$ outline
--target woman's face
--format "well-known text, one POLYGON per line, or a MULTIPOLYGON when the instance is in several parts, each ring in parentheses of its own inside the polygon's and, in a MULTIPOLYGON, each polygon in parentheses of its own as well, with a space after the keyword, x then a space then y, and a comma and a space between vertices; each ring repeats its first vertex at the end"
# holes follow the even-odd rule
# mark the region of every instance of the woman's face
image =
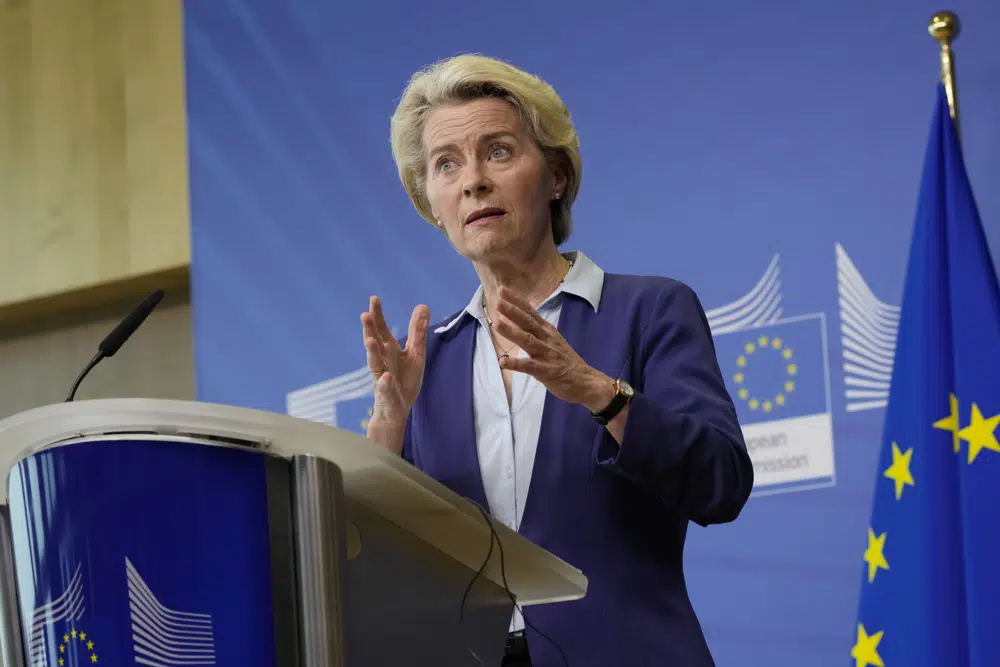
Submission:
POLYGON ((541 151, 523 131, 518 113, 509 102, 495 98, 486 98, 436 108, 428 115, 423 134, 427 163, 426 193, 435 217, 458 252, 471 260, 512 259, 529 254, 551 233, 550 201, 565 188, 565 179, 550 167, 541 151))

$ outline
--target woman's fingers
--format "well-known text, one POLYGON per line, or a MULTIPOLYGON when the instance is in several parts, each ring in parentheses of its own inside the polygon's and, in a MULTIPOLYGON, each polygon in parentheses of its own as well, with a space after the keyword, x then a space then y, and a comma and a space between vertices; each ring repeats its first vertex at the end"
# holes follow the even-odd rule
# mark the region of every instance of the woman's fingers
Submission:
POLYGON ((386 323, 380 299, 376 296, 371 296, 368 311, 361 314, 367 365, 373 377, 375 404, 371 423, 378 423, 380 428, 386 425, 395 428, 405 423, 409 413, 411 397, 406 396, 397 375, 410 384, 422 369, 427 330, 429 323, 429 309, 424 304, 415 308, 411 316, 407 349, 404 354, 398 341, 392 334, 386 323))
POLYGON ((379 338, 384 345, 388 346, 394 344, 398 345, 385 320, 381 302, 378 296, 372 296, 370 299, 370 312, 373 318, 379 338))
POLYGON ((397 359, 401 350, 398 342, 392 334, 385 321, 380 299, 376 296, 370 296, 369 312, 362 313, 363 332, 367 354, 369 370, 377 375, 387 370, 396 370, 397 359))
POLYGON ((384 368, 384 360, 385 348, 381 339, 376 322, 371 312, 366 312, 361 314, 361 318, 364 344, 368 355, 369 366, 373 371, 379 368, 384 368), (372 366, 373 358, 374 354, 376 365, 372 366))
POLYGON ((378 375, 382 373, 386 370, 386 361, 384 357, 382 345, 373 337, 366 334, 364 340, 366 352, 366 359, 368 368, 373 374, 378 375))
POLYGON ((407 340, 407 350, 411 351, 416 350, 419 357, 422 359, 425 347, 427 330, 429 323, 430 313, 427 305, 419 305, 412 311, 407 340))

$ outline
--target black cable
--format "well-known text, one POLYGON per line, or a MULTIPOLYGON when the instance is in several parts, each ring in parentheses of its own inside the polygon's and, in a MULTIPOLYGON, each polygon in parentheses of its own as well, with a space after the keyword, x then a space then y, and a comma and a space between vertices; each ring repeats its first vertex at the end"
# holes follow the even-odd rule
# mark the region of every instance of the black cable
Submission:
MULTIPOLYGON (((482 574, 488 564, 493 552, 495 530, 492 525, 487 519, 491 533, 491 537, 488 552, 482 564, 467 586, 461 600, 459 613, 460 617, 460 627, 464 627, 464 613, 465 605, 472 588, 476 581, 482 574)), ((472 649, 466 639, 465 644, 466 649, 472 656, 482 667, 486 667, 486 665, 472 649)))
MULTIPOLYGON (((501 575, 505 590, 514 605, 515 609, 521 613, 526 625, 532 629, 556 648, 562 656, 564 666, 569 667, 568 659, 561 646, 528 621, 508 585, 506 579, 503 548, 499 536, 494 528, 487 512, 476 501, 468 499, 479 509, 491 532, 490 546, 485 560, 468 585, 462 598, 460 606, 460 625, 464 627, 464 610, 466 601, 473 585, 482 574, 488 564, 493 552, 494 538, 500 551, 501 569, 501 575)), ((631 361, 634 350, 630 350, 616 375, 620 377, 626 366, 631 361)), ((486 666, 483 662, 468 645, 466 640, 466 649, 480 665, 486 666)), ((638 338, 641 342, 643 335, 652 322, 652 319, 644 324, 639 333, 638 338)), ((662 295, 665 288, 659 292, 657 299, 662 295)))
MULTIPOLYGON (((565 667, 569 667, 568 659, 562 647, 528 620, 512 592, 506 579, 503 545, 485 509, 475 501, 470 500, 480 512, 490 530, 491 535, 489 549, 486 557, 467 587, 461 601, 460 608, 460 624, 464 624, 464 610, 466 601, 476 580, 481 576, 489 562, 493 552, 494 539, 500 552, 500 561, 501 577, 504 589, 515 608, 521 614, 525 624, 555 647, 561 656, 565 667)), ((486 666, 483 662, 468 645, 466 640, 466 649, 480 665, 486 666)))

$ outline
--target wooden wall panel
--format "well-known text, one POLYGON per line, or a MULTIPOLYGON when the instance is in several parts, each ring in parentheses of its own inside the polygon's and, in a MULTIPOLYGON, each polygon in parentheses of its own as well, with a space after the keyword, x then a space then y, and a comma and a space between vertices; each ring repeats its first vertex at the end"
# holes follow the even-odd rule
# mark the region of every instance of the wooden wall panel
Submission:
POLYGON ((0 307, 0 321, 21 314, 63 308, 77 299, 90 304, 126 297, 152 283, 186 287, 186 270, 190 264, 181 0, 0 0, 0 307))
MULTIPOLYGON (((77 375, 95 354, 98 344, 117 324, 121 317, 135 303, 127 302, 114 307, 110 305, 88 314, 88 318, 56 318, 44 330, 20 332, 16 335, 0 336, 0 366, 3 370, 3 380, 0 384, 0 420, 24 410, 63 401, 77 375)), ((103 360, 83 382, 77 394, 77 400, 117 397, 134 397, 194 400, 195 394, 190 304, 163 302, 113 358, 103 360)))

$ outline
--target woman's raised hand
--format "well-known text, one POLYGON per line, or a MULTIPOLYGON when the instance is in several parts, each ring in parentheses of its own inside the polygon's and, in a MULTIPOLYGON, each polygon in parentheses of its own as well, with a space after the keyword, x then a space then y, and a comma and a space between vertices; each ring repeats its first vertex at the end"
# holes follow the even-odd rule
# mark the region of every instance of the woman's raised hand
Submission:
POLYGON ((426 347, 426 335, 429 322, 429 309, 424 305, 417 306, 412 313, 405 347, 401 347, 386 324, 379 297, 373 296, 370 300, 369 310, 361 315, 368 367, 373 376, 375 400, 372 414, 368 424, 368 437, 397 453, 401 453, 405 424, 422 385, 426 347))

